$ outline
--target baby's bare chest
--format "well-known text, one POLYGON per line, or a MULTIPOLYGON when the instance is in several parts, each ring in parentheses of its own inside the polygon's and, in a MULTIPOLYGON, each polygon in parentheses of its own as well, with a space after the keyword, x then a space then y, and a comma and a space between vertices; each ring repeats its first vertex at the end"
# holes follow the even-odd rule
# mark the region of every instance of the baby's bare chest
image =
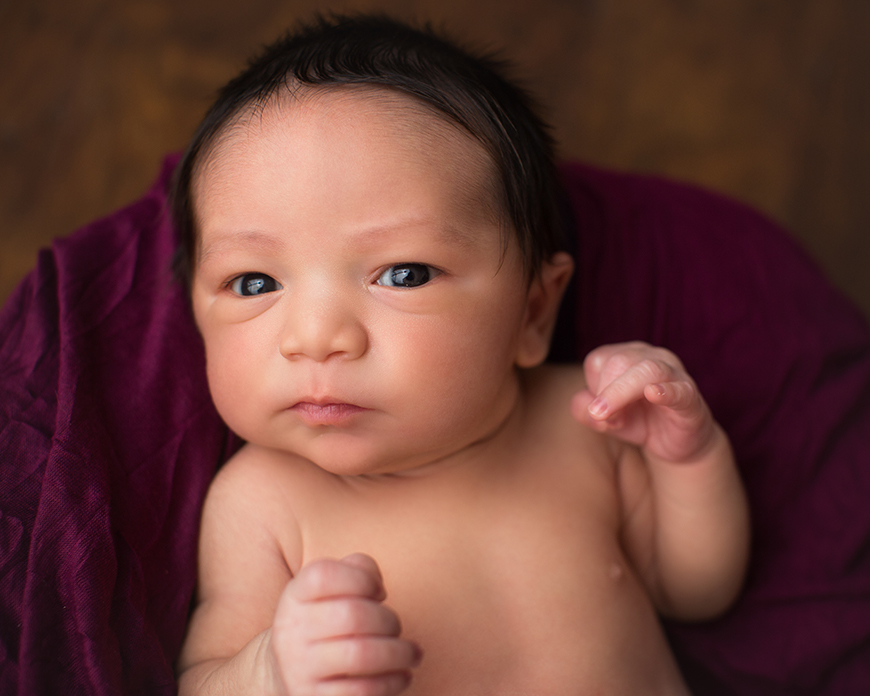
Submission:
POLYGON ((641 671, 659 670, 658 661, 669 660, 655 615, 618 541, 618 503, 612 481, 599 469, 562 476, 506 477, 481 485, 422 488, 408 487, 401 495, 383 496, 375 507, 351 496, 300 522, 305 561, 320 557, 341 557, 358 551, 371 555, 381 567, 390 605, 401 619, 404 635, 421 645, 426 656, 415 677, 412 693, 452 694, 573 693, 579 683, 594 685, 610 681, 618 663, 654 665, 641 671))

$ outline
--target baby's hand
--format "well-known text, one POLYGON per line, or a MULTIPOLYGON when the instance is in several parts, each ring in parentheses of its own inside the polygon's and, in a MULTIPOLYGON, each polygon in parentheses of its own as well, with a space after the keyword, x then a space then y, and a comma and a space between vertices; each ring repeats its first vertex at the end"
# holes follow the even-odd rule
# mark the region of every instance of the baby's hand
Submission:
POLYGON ((271 633, 270 656, 278 692, 292 696, 360 694, 375 696, 392 696, 405 690, 410 681, 412 668, 420 662, 420 651, 413 643, 399 638, 401 628, 397 616, 382 603, 386 596, 378 566, 371 557, 355 553, 342 560, 321 560, 306 564, 288 585, 280 599, 271 633))
POLYGON ((704 455, 715 439, 716 427, 712 416, 697 387, 677 357, 668 350, 639 342, 603 346, 591 352, 583 363, 588 388, 574 396, 571 410, 577 420, 601 432, 606 432, 641 448, 647 453, 670 462, 691 462, 704 455))

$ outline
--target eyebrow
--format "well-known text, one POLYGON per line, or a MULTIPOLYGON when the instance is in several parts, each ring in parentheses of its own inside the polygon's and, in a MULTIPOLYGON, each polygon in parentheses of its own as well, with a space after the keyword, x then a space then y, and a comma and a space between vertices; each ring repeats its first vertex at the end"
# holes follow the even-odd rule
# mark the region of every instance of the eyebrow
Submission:
POLYGON ((480 239, 477 234, 463 227, 441 224, 437 221, 426 217, 409 217, 374 225, 360 229, 353 233, 354 240, 363 243, 376 243, 378 240, 399 234, 406 230, 428 227, 434 229, 439 239, 450 244, 454 244, 466 248, 476 247, 480 239))
POLYGON ((242 248, 248 248, 253 247, 260 251, 268 253, 278 253, 284 250, 285 244, 281 238, 256 230, 244 230, 230 233, 216 233, 207 245, 200 243, 197 255, 197 264, 200 265, 216 254, 224 253, 242 248))

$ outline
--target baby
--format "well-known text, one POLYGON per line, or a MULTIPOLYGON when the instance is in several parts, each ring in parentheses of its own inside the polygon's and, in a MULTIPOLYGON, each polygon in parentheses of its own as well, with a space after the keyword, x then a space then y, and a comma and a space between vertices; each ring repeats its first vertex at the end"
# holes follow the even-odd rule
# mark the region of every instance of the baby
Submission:
POLYGON ((656 614, 700 621, 725 611, 740 591, 749 538, 747 506, 728 442, 678 359, 668 351, 639 343, 601 347, 580 366, 544 366, 560 300, 572 271, 572 259, 560 249, 559 194, 549 139, 521 92, 496 75, 494 62, 469 56, 432 35, 378 18, 321 20, 271 47, 220 94, 180 166, 174 204, 183 239, 179 267, 189 280, 195 319, 205 342, 210 389, 221 416, 248 443, 218 473, 207 498, 201 530, 198 599, 178 666, 181 693, 369 695, 687 694, 656 614))

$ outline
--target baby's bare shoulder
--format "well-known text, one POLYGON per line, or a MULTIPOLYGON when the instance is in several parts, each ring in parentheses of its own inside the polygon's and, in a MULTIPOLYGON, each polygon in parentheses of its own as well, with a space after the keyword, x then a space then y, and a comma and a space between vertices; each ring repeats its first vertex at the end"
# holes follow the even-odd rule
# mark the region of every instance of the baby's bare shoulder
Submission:
POLYGON ((302 459, 247 444, 219 470, 208 491, 203 516, 203 532, 216 537, 226 543, 235 538, 243 540, 246 545, 253 539, 271 540, 282 552, 292 569, 295 556, 299 556, 298 526, 291 495, 301 470, 311 465, 302 459))
POLYGON ((214 498, 226 503, 252 498, 268 500, 276 495, 298 475, 298 469, 305 466, 305 461, 293 456, 275 452, 251 445, 245 445, 219 469, 209 489, 209 498, 214 498))
POLYGON ((546 442, 569 448, 575 453, 582 452, 589 446, 597 450, 604 444, 601 435, 582 425, 573 417, 571 407, 573 397, 587 387, 582 367, 577 365, 554 365, 546 364, 520 373, 525 405, 526 421, 530 427, 529 434, 537 442, 546 442))
POLYGON ((545 364, 541 366, 522 372, 522 381, 529 403, 536 409, 545 409, 562 410, 570 401, 574 394, 586 388, 586 383, 582 366, 578 365, 567 365, 545 364))

